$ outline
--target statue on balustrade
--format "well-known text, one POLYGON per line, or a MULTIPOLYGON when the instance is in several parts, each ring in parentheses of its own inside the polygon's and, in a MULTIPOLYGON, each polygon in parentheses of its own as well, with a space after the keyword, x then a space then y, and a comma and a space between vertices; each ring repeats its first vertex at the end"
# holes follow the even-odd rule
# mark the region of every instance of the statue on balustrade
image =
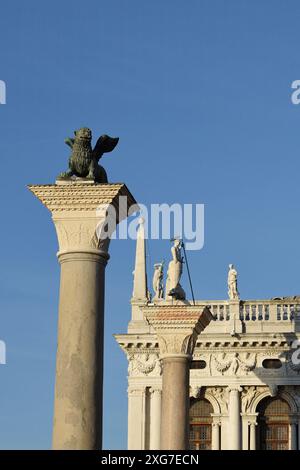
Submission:
POLYGON ((174 244, 171 249, 172 259, 168 266, 167 278, 166 283, 166 299, 185 300, 186 297, 185 292, 180 284, 180 279, 182 274, 183 264, 183 258, 181 254, 182 243, 180 239, 175 239, 174 244))
POLYGON ((229 266, 228 277, 228 295, 230 300, 238 300, 239 298, 239 294, 237 284, 237 272, 233 264, 230 264, 229 266))
POLYGON ((163 299, 164 294, 163 281, 163 267, 164 263, 162 262, 163 263, 158 263, 154 264, 154 272, 152 284, 153 285, 154 295, 153 300, 155 301, 156 300, 163 299))

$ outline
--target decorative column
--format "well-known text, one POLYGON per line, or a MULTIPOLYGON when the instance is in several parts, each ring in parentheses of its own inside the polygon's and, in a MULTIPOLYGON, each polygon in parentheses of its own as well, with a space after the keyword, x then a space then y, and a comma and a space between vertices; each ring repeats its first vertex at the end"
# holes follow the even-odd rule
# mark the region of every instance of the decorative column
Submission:
POLYGON ((212 450, 220 450, 220 425, 221 427, 220 417, 218 416, 213 416, 212 431, 212 450))
POLYGON ((292 417, 292 420, 290 424, 290 449, 293 450, 297 450, 297 426, 296 422, 292 417))
POLYGON ((189 420, 189 365, 197 338, 199 334, 209 323, 213 318, 209 310, 206 306, 191 306, 184 304, 179 304, 175 306, 170 305, 158 306, 148 306, 145 312, 147 319, 157 334, 163 366, 162 383, 162 407, 161 430, 161 450, 188 450, 189 420))
POLYGON ((150 394, 151 397, 150 402, 150 450, 160 450, 160 438, 161 416, 161 388, 157 387, 150 387, 150 394))
POLYGON ((108 249, 111 234, 118 222, 127 217, 130 207, 134 205, 135 201, 124 184, 99 184, 81 181, 40 186, 28 186, 34 195, 51 211, 58 238, 59 248, 58 257, 61 267, 57 348, 53 438, 53 449, 100 449, 102 444, 102 399, 103 377, 103 350, 105 267, 109 258, 108 249))
POLYGON ((128 450, 145 450, 145 431, 146 409, 146 391, 144 387, 129 387, 128 392, 128 450))
POLYGON ((256 423, 251 422, 250 425, 250 450, 256 450, 256 423))
POLYGON ((237 385, 230 385, 229 388, 229 421, 228 450, 240 450, 241 446, 241 430, 240 407, 240 393, 243 389, 237 385))

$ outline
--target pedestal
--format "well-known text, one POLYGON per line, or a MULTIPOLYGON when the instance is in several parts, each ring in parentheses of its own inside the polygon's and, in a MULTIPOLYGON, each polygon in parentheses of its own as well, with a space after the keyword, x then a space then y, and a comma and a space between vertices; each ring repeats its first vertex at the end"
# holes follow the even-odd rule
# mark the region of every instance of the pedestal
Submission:
POLYGON ((51 212, 57 233, 59 246, 58 257, 61 267, 57 351, 53 436, 53 449, 100 449, 102 444, 102 404, 103 358, 104 304, 105 278, 105 267, 109 258, 108 251, 111 234, 118 223, 127 216, 130 208, 136 203, 124 184, 106 184, 76 183, 72 182, 63 184, 39 186, 29 186, 29 188, 51 212))

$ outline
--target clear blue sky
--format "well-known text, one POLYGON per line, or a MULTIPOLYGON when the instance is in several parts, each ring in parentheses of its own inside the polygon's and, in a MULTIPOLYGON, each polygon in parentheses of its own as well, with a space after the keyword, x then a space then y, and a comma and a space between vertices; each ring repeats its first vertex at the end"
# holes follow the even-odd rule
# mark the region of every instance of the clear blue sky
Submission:
MULTIPOLYGON (((0 365, 0 448, 50 448, 51 442, 59 273, 56 236, 49 212, 25 189, 28 183, 52 183, 58 173, 66 168, 68 152, 63 139, 80 126, 90 126, 96 134, 107 133, 120 136, 120 142, 113 154, 104 157, 103 162, 112 181, 124 181, 138 200, 147 203, 200 202, 206 206, 205 248, 189 254, 196 298, 226 298, 227 264, 232 261, 238 267, 241 298, 266 298, 300 293, 300 217, 300 107, 291 104, 291 82, 300 78, 300 3, 296 0, 165 0, 56 1, 11 1, 0 4, 0 79, 7 83, 7 105, 0 105, 1 207, 0 337, 7 342, 7 366, 0 365)), ((107 268, 105 351, 105 448, 126 448, 127 405, 126 392, 127 360, 112 337, 112 333, 125 332, 130 315, 134 241, 114 241, 111 245, 111 259, 107 268)), ((151 263, 169 256, 169 243, 165 241, 151 242, 151 263)))

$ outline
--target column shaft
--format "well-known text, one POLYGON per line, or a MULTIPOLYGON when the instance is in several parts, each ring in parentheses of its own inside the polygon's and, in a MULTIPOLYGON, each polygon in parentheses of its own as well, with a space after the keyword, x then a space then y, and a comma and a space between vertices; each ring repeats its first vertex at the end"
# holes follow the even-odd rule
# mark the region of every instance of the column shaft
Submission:
POLYGON ((256 425, 254 423, 250 423, 250 450, 256 450, 256 425))
POLYGON ((240 403, 239 390, 235 388, 229 390, 229 434, 228 438, 229 440, 229 444, 228 449, 233 450, 240 450, 241 444, 240 446, 241 440, 241 433, 240 410, 240 403))
POLYGON ((219 423, 213 423, 212 426, 212 450, 220 450, 220 428, 219 423))
POLYGON ((161 435, 161 450, 184 450, 188 449, 189 415, 189 355, 183 355, 165 357, 163 360, 162 410, 161 435))
POLYGON ((144 388, 138 389, 129 389, 128 394, 128 450, 145 450, 145 430, 146 408, 146 392, 144 388))
POLYGON ((290 424, 291 440, 291 450, 297 450, 297 432, 296 423, 292 423, 290 424))
POLYGON ((58 342, 56 364, 56 374, 53 437, 53 449, 100 449, 102 444, 102 397, 103 375, 103 347, 104 285, 105 267, 107 260, 98 253, 80 252, 70 252, 59 256, 61 267, 58 333, 58 342))
POLYGON ((150 450, 160 450, 160 438, 161 416, 161 390, 154 388, 150 390, 151 394, 150 409, 150 450))

